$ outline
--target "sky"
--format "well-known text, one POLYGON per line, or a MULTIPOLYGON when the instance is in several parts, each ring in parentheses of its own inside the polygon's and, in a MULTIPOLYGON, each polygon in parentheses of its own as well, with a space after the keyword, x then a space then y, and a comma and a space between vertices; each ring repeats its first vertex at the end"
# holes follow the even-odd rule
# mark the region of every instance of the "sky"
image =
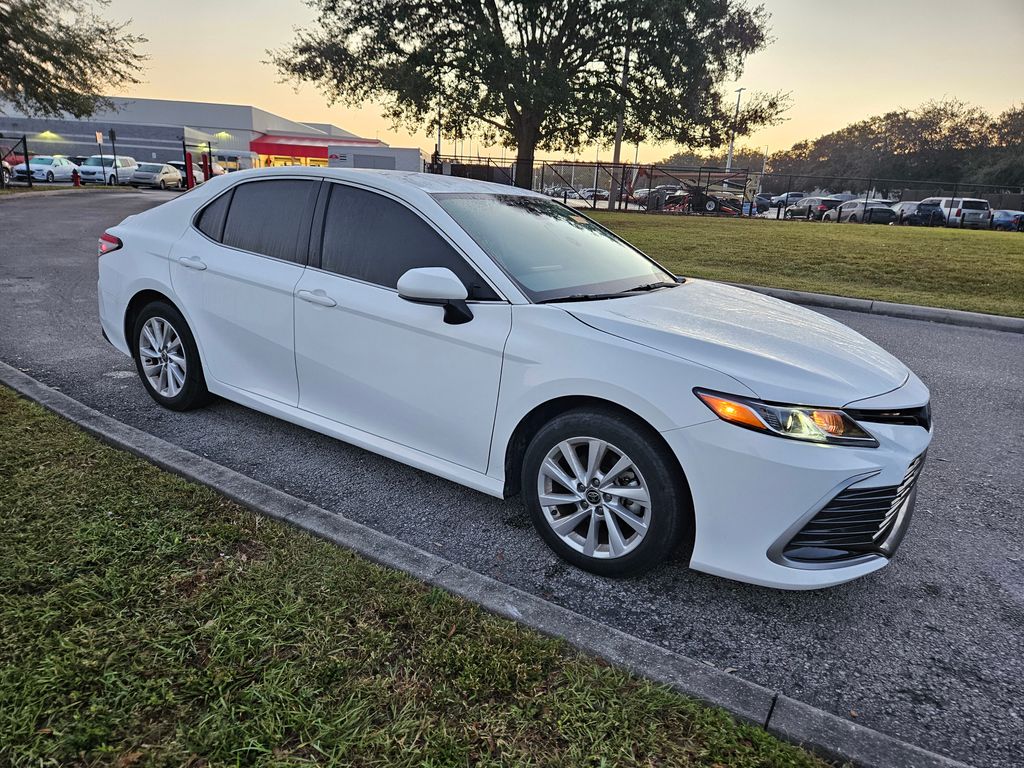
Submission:
MULTIPOLYGON (((944 97, 955 97, 997 113, 1024 101, 1024 0, 856 0, 852 2, 801 0, 761 0, 771 15, 772 44, 748 59, 743 75, 725 88, 790 92, 792 105, 784 122, 739 139, 738 144, 777 152, 804 138, 814 138, 866 117, 944 97)), ((150 57, 141 74, 143 83, 117 95, 254 105, 297 121, 331 122, 353 132, 398 146, 433 148, 435 137, 391 125, 376 104, 366 104, 359 108, 331 107, 314 86, 282 83, 274 67, 264 63, 268 48, 283 48, 294 38, 294 29, 314 23, 314 11, 299 0, 112 0, 103 15, 114 20, 132 20, 131 30, 149 39, 142 49, 150 57)), ((677 149, 671 145, 641 145, 640 162, 660 161, 677 149)), ((464 151, 501 156, 501 148, 481 148, 468 139, 464 151)), ((581 160, 600 155, 610 160, 610 147, 580 152, 581 160)), ((628 161, 634 156, 632 147, 622 153, 628 161)), ((445 154, 454 148, 446 142, 445 154)))

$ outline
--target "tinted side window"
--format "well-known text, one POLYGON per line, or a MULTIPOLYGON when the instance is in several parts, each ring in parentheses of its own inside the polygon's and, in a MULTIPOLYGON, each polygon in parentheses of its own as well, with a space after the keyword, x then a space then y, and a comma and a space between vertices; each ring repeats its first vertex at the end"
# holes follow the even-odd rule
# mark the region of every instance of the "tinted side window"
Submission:
POLYGON ((333 184, 324 220, 321 260, 321 268, 332 272, 390 288, 396 288, 398 279, 409 269, 421 267, 446 267, 456 274, 467 288, 470 298, 489 300, 498 298, 494 292, 466 261, 440 235, 418 216, 404 206, 386 197, 356 188, 333 184))
POLYGON ((234 190, 230 190, 207 205, 200 214, 196 221, 197 228, 210 238, 219 242, 222 236, 227 213, 232 195, 234 190))
POLYGON ((236 186, 224 226, 222 242, 226 245, 248 251, 290 261, 305 262, 304 253, 300 259, 297 255, 301 229, 305 222, 308 234, 308 217, 311 213, 319 187, 320 181, 300 179, 276 179, 244 183, 236 186))

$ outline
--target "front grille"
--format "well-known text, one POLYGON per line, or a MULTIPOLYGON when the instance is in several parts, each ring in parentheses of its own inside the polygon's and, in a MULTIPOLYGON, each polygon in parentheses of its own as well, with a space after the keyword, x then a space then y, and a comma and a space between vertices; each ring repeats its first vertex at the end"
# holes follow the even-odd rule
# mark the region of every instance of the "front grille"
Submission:
POLYGON ((910 408, 877 410, 869 409, 845 409, 847 414, 856 421, 904 425, 920 426, 926 429, 930 429, 932 420, 930 403, 920 407, 910 408))
POLYGON ((924 462, 924 453, 912 461, 904 478, 899 485, 873 488, 848 488, 837 495, 800 530, 783 549, 783 555, 790 560, 809 563, 828 563, 856 558, 868 554, 891 556, 900 542, 910 513, 901 514, 909 503, 924 462))

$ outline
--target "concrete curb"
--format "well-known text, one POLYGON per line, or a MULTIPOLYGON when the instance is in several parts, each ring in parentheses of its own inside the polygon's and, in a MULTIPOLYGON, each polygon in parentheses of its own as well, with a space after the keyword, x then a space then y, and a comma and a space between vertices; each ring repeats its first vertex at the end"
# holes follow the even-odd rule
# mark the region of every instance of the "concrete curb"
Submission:
POLYGON ((964 764, 925 750, 789 698, 782 694, 735 677, 711 666, 656 646, 461 566, 283 492, 103 414, 51 388, 0 361, 0 382, 112 445, 141 457, 161 468, 210 487, 247 508, 292 525, 351 550, 375 562, 409 574, 425 582, 472 601, 491 612, 509 618, 550 636, 562 638, 578 649, 706 703, 724 708, 739 719, 761 726, 784 740, 807 747, 831 760, 847 761, 864 768, 969 768, 964 764))
POLYGON ((737 283, 727 283, 735 286, 801 305, 829 308, 918 320, 1017 333, 1024 333, 1024 318, 888 302, 750 285, 737 283))

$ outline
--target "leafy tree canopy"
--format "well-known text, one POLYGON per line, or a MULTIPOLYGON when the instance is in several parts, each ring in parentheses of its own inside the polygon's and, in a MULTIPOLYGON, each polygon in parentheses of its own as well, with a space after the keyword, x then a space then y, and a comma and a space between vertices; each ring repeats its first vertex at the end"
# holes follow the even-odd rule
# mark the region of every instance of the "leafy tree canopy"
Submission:
MULTIPOLYGON (((436 128, 439 119, 447 136, 480 135, 486 141, 517 148, 517 183, 530 186, 535 150, 568 151, 613 137, 618 112, 625 106, 624 141, 673 142, 690 146, 718 146, 726 140, 733 123, 733 97, 723 92, 723 84, 741 73, 745 58, 769 43, 765 10, 736 0, 308 0, 319 13, 316 26, 300 32, 291 47, 269 53, 285 77, 318 84, 331 101, 357 105, 371 100, 383 104, 388 117, 407 126, 436 128), (623 65, 628 60, 629 78, 623 90, 623 65)), ((787 98, 779 94, 750 94, 735 126, 738 135, 779 119, 787 98)))
POLYGON ((788 150, 771 154, 768 163, 770 171, 781 174, 864 178, 983 184, 995 187, 1019 187, 1024 185, 1024 106, 1012 107, 995 117, 979 107, 954 99, 926 102, 915 109, 902 109, 871 117, 815 139, 798 142, 788 150))
POLYGON ((0 0, 0 98, 28 115, 53 116, 68 113, 77 118, 84 117, 111 103, 100 94, 105 90, 139 82, 137 75, 144 57, 133 49, 146 39, 127 32, 128 23, 114 23, 100 17, 94 8, 107 3, 103 0, 0 0))

